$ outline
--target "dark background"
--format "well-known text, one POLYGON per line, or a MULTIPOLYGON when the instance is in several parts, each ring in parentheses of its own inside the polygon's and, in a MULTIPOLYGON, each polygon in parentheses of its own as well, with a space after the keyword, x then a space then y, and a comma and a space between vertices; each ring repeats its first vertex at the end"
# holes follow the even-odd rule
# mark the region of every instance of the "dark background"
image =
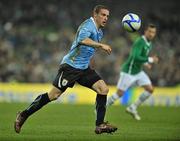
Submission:
POLYGON ((51 82, 56 75, 59 63, 63 57, 69 50, 75 34, 76 30, 81 22, 90 17, 93 7, 97 4, 104 4, 109 6, 111 12, 109 21, 105 31, 105 35, 103 42, 111 45, 113 49, 112 55, 108 56, 103 52, 97 51, 95 56, 96 68, 105 81, 109 84, 116 84, 119 76, 120 66, 127 57, 129 51, 134 40, 143 33, 144 26, 148 23, 153 23, 157 25, 158 29, 157 37, 154 42, 154 48, 151 54, 157 54, 160 58, 160 63, 152 68, 153 69, 148 72, 154 84, 160 86, 175 86, 180 84, 180 34, 180 7, 179 0, 109 0, 105 1, 97 0, 74 0, 76 1, 68 0, 33 0, 29 1, 21 0, 1 0, 0 3, 0 82, 51 82), (142 26, 140 31, 132 34, 123 30, 121 24, 121 20, 124 15, 131 12, 136 13, 142 19, 142 26))

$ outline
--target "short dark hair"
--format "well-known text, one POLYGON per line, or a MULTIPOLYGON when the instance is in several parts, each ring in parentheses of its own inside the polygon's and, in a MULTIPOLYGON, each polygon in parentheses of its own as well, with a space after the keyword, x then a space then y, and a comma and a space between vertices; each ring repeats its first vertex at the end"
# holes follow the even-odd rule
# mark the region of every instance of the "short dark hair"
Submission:
POLYGON ((146 31, 148 28, 156 28, 156 25, 152 23, 151 23, 147 24, 147 26, 145 28, 146 31))
POLYGON ((107 9, 109 12, 109 8, 107 6, 103 5, 96 5, 93 10, 93 16, 95 12, 97 15, 99 13, 101 9, 107 9))

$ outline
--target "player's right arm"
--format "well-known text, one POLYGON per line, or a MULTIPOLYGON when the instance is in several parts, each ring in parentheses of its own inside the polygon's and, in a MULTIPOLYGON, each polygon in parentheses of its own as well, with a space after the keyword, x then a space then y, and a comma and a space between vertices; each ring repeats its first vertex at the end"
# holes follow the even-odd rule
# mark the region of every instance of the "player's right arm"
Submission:
POLYGON ((108 45, 96 42, 89 38, 86 38, 80 42, 81 44, 94 47, 96 48, 100 48, 104 50, 109 54, 110 54, 112 50, 110 46, 108 45))
POLYGON ((95 48, 99 48, 104 50, 109 54, 110 54, 112 49, 111 48, 109 45, 100 43, 95 41, 90 38, 91 35, 93 31, 92 27, 90 26, 86 23, 84 24, 82 24, 79 28, 77 32, 77 33, 76 37, 77 36, 76 40, 77 38, 76 42, 77 40, 78 44, 80 44, 93 47, 95 48))

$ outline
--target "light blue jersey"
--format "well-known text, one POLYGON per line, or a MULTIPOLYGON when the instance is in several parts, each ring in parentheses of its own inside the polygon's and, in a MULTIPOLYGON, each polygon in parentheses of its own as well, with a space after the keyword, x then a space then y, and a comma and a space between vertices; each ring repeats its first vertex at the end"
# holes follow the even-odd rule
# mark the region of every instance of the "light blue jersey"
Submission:
POLYGON ((93 40, 93 41, 100 42, 103 36, 103 33, 101 29, 98 30, 95 23, 93 18, 91 17, 83 22, 79 27, 76 34, 75 38, 73 42, 70 50, 69 53, 65 56, 64 57, 61 63, 61 64, 65 63, 68 64, 73 67, 79 69, 84 69, 88 68, 90 61, 95 52, 95 48, 93 47, 80 44, 81 41, 87 38, 89 38, 93 40))

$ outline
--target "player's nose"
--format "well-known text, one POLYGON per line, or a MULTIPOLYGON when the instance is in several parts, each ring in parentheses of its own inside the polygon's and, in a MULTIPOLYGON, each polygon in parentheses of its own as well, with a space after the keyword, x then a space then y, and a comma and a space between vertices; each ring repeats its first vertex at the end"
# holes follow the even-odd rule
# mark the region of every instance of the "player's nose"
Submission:
POLYGON ((108 17, 106 15, 104 20, 107 21, 108 19, 108 17))

